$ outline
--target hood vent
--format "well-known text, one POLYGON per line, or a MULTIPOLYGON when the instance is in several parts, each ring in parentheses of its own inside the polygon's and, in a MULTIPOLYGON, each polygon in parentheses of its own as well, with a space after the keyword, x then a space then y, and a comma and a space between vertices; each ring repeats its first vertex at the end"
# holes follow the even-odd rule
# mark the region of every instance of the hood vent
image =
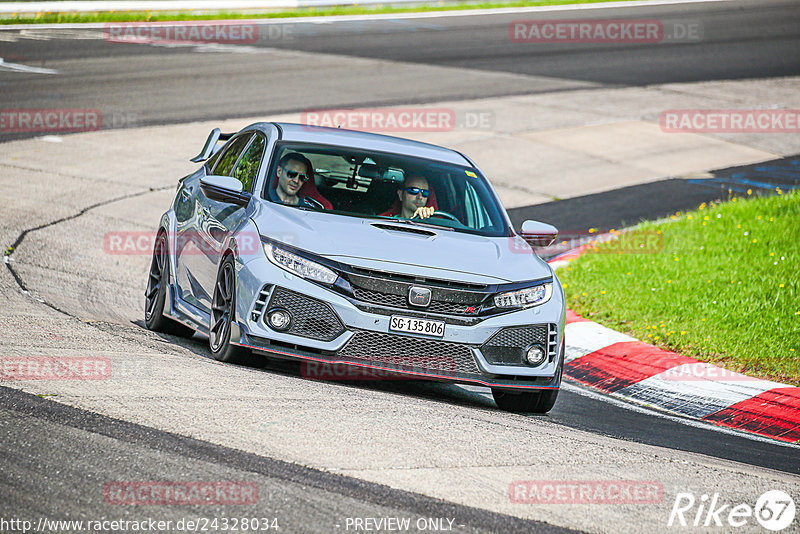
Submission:
POLYGON ((420 235, 428 237, 432 237, 437 235, 436 232, 416 227, 411 226, 386 224, 384 223, 374 223, 370 225, 381 230, 391 231, 402 232, 420 235))

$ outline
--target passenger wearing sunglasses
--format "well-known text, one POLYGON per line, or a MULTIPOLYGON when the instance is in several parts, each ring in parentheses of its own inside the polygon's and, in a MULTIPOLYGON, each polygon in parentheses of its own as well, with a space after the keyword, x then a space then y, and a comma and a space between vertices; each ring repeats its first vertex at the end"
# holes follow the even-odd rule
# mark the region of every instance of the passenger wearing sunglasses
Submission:
POLYGON ((292 152, 285 155, 280 159, 276 173, 277 177, 276 187, 269 192, 271 200, 291 205, 304 206, 320 209, 324 208, 323 204, 310 196, 302 196, 298 194, 305 183, 313 177, 313 166, 308 158, 299 153, 292 152))
POLYGON ((400 213, 395 217, 408 219, 417 218, 424 219, 429 217, 434 213, 435 208, 427 205, 430 192, 428 181, 424 177, 416 176, 410 176, 405 179, 403 187, 397 192, 401 203, 401 208, 400 213))

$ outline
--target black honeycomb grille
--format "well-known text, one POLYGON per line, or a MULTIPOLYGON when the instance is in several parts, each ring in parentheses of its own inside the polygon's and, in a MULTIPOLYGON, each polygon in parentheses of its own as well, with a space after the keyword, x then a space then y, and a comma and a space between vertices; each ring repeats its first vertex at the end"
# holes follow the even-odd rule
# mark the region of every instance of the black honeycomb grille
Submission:
POLYGON ((451 375, 455 373, 475 374, 480 373, 478 369, 469 346, 460 344, 378 332, 356 331, 354 335, 339 353, 342 357, 388 364, 404 370, 412 370, 416 369, 442 375, 451 375))
POLYGON ((284 288, 278 287, 274 291, 266 310, 279 307, 288 310, 293 318, 289 329, 284 332, 316 340, 330 341, 341 335, 344 331, 343 323, 329 305, 321 301, 284 288))
POLYGON ((531 345, 540 345, 544 351, 548 351, 548 324, 530 326, 510 327, 501 329, 482 345, 481 352, 489 363, 494 364, 524 365, 524 349, 531 345))

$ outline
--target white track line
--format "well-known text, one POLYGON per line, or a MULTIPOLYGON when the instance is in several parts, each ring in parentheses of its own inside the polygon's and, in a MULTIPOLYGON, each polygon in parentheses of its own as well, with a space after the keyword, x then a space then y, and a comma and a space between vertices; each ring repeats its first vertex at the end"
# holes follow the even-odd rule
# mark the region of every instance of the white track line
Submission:
POLYGON ((57 70, 51 69, 27 66, 22 64, 14 63, 8 63, 3 60, 3 58, 0 58, 0 70, 7 70, 19 72, 33 73, 44 74, 57 74, 57 70))

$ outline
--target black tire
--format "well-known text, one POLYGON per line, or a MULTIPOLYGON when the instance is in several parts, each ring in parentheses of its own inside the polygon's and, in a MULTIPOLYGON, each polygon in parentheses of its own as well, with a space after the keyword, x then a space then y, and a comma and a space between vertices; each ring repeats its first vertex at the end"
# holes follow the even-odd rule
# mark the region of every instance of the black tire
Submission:
MULTIPOLYGON (((505 411, 517 413, 529 413, 546 414, 553 408, 558 397, 559 389, 540 390, 536 391, 521 392, 499 388, 492 388, 492 394, 495 401, 499 408, 505 411)), ((558 370, 559 378, 558 382, 560 385, 560 380, 563 369, 563 364, 558 370)), ((562 345, 561 358, 562 363, 564 356, 564 350, 562 345)))
POLYGON ((165 233, 161 232, 157 237, 152 258, 145 295, 145 325, 150 330, 185 337, 190 337, 194 334, 194 330, 163 315, 164 306, 169 282, 170 270, 167 239, 165 233))
MULTIPOLYGON (((541 390, 530 392, 520 392, 498 388, 492 388, 492 395, 498 407, 502 410, 517 413, 529 413, 546 414, 553 408, 558 397, 559 389, 547 390, 541 390)), ((561 365, 558 369, 558 380, 557 382, 560 386, 565 356, 565 344, 562 342, 559 358, 561 365)))
POLYGON ((236 291, 235 286, 235 269, 233 257, 229 255, 223 261, 219 269, 212 300, 209 329, 209 344, 212 355, 216 360, 224 362, 250 366, 255 365, 257 360, 250 350, 230 343, 231 333, 231 326, 235 318, 236 291))
POLYGON ((559 390, 544 390, 529 392, 519 392, 511 391, 499 388, 492 388, 492 395, 498 407, 503 410, 515 413, 532 413, 543 414, 549 412, 553 407, 556 401, 559 390))

